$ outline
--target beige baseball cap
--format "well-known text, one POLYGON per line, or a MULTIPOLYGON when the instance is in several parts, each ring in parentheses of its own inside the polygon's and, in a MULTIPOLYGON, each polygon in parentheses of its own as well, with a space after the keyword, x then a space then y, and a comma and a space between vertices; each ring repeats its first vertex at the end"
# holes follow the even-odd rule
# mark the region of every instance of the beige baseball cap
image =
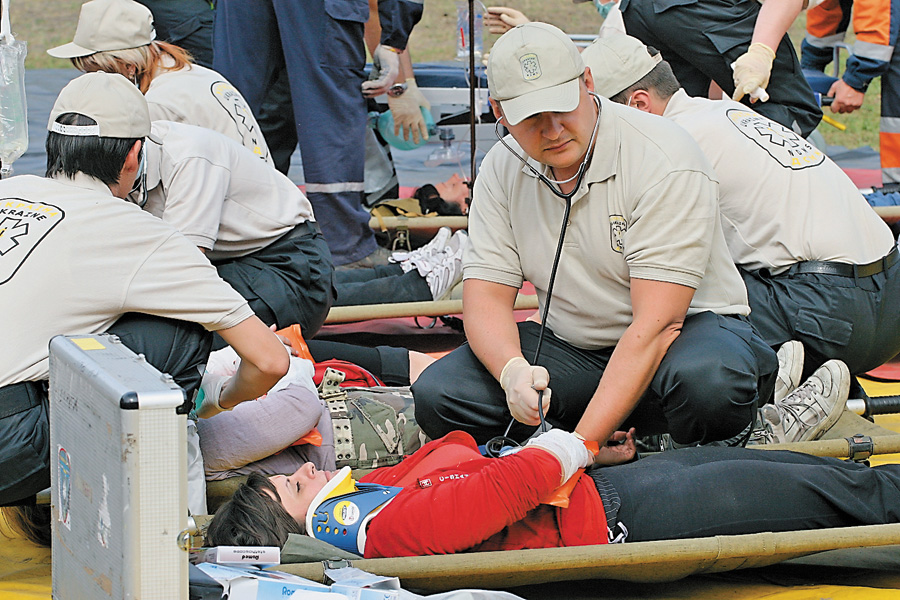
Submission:
POLYGON ((136 86, 122 75, 102 72, 95 72, 82 75, 69 82, 61 91, 52 108, 48 124, 48 131, 73 136, 95 136, 111 138, 149 138, 153 141, 159 143, 151 133, 151 123, 148 107, 144 96, 136 86), (55 121, 63 113, 76 113, 89 117, 95 121, 97 125, 85 126, 64 125, 55 121))
POLYGON ((511 29, 497 40, 490 52, 487 73, 491 97, 499 102, 509 125, 515 125, 531 115, 541 112, 570 112, 577 107, 580 99, 579 78, 584 72, 585 65, 577 48, 568 36, 559 29, 546 23, 530 22, 511 29))
POLYGON ((152 14, 148 8, 131 0, 93 0, 82 5, 79 19, 73 41, 67 44, 47 50, 48 55, 59 58, 72 58, 86 56, 99 52, 121 50, 147 45, 155 39, 152 14))
POLYGON ((643 43, 634 37, 621 34, 613 34, 596 40, 582 52, 582 57, 585 63, 591 70, 593 76, 595 91, 602 96, 609 98, 627 89, 644 77, 662 60, 661 55, 651 56, 643 43))

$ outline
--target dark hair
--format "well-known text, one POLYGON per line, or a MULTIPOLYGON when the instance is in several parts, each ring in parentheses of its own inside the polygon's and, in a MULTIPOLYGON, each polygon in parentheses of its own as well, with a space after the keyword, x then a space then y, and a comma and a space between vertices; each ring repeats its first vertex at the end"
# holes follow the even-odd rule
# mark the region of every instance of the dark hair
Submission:
MULTIPOLYGON (((626 104, 630 96, 637 91, 653 91, 660 99, 668 99, 680 89, 680 85, 668 61, 662 60, 646 75, 627 89, 611 97, 611 101, 621 104, 626 104)), ((648 45, 647 50, 651 57, 658 55, 659 51, 648 45)))
MULTIPOLYGON (((97 179, 108 185, 114 185, 118 183, 128 153, 138 139, 101 137, 97 136, 74 136, 48 132, 46 143, 47 164, 46 177, 61 174, 71 178, 79 171, 97 179)), ((98 124, 92 118, 76 113, 63 113, 55 121, 60 124, 82 126, 88 126, 98 124)))
POLYGON ((37 545, 50 548, 51 544, 51 510, 49 505, 25 505, 21 506, 9 506, 0 508, 5 519, 11 530, 37 545))
POLYGON ((246 482, 239 487, 231 499, 220 506, 208 527, 205 538, 205 545, 210 546, 228 545, 241 546, 283 546, 287 540, 289 533, 305 534, 305 527, 296 521, 283 506, 276 488, 267 477, 259 473, 252 473, 246 482))
POLYGON ((439 215, 451 216, 462 215, 462 210, 459 205, 447 202, 442 198, 434 185, 430 184, 425 184, 417 189, 414 193, 414 196, 419 202, 422 214, 435 213, 439 215))

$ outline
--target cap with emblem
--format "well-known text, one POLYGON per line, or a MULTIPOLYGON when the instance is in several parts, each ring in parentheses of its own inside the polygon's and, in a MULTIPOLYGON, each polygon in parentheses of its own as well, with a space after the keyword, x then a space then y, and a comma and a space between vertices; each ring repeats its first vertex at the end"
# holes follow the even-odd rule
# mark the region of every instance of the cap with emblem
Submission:
POLYGON ((86 56, 99 52, 121 50, 148 45, 155 37, 152 14, 148 8, 131 0, 93 0, 82 5, 79 19, 73 41, 67 44, 46 50, 49 55, 59 58, 72 58, 86 56))
POLYGON ((491 50, 487 70, 491 97, 500 103, 505 119, 509 125, 515 125, 531 115, 541 112, 570 112, 576 108, 580 100, 579 77, 584 73, 584 64, 577 48, 567 35, 559 29, 546 23, 530 22, 513 28, 498 39, 491 50))
POLYGON ((73 80, 63 88, 52 108, 47 130, 60 134, 75 136, 92 136, 133 139, 148 138, 157 141, 151 134, 151 123, 146 100, 138 88, 122 75, 102 72, 95 72, 82 75, 73 80), (64 113, 77 113, 93 119, 97 125, 80 126, 57 123, 56 119, 64 113))
POLYGON ((597 39, 583 51, 582 56, 585 63, 591 70, 593 76, 595 91, 602 96, 610 98, 629 88, 648 74, 662 61, 660 53, 652 57, 643 43, 637 39, 627 35, 615 34, 597 39))

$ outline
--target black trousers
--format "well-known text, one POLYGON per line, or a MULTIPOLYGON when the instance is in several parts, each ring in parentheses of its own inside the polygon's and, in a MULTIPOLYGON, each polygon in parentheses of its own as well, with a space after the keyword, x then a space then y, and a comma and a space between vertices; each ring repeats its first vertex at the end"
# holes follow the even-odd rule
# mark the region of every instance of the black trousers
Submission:
POLYGON ((169 42, 189 51, 195 63, 208 68, 212 68, 213 58, 213 37, 214 11, 208 0, 136 0, 151 10, 158 40, 169 42))
MULTIPOLYGON (((760 5, 756 0, 623 0, 620 5, 628 34, 659 50, 671 66, 681 85, 689 95, 707 97, 710 81, 715 81, 730 98, 734 91, 733 72, 730 65, 748 50, 760 5)), ((743 101, 756 111, 806 137, 815 129, 822 117, 822 113, 808 84, 802 74, 798 57, 789 38, 786 34, 778 46, 767 91, 770 97, 769 101, 750 104, 747 96, 743 101)))
MULTIPOLYGON (((315 223, 303 222, 291 232, 262 249, 249 255, 215 263, 219 275, 247 300, 255 313, 267 325, 275 324, 279 329, 299 323, 305 337, 312 338, 321 327, 334 300, 333 267, 329 250, 315 223)), ((225 346, 217 337, 215 348, 225 346)))
MULTIPOLYGON (((743 319, 702 312, 686 319, 681 333, 669 349, 643 398, 623 426, 636 426, 640 435, 668 432, 680 444, 705 443, 729 439, 743 431, 755 417, 757 406, 771 399, 777 367, 776 355, 743 319)), ((503 390, 466 344, 429 366, 412 386, 416 404, 416 420, 429 437, 435 439, 457 429, 469 432, 480 444, 504 432, 511 421, 503 390)), ((552 397, 547 419, 553 426, 573 431, 596 389, 614 348, 589 351, 578 348, 558 338, 549 329, 545 334, 538 363, 549 370, 552 397)), ((532 360, 540 326, 532 322, 519 323, 519 334, 524 357, 532 360)), ((523 440, 534 432, 535 428, 515 422, 510 430, 511 438, 523 440)))
POLYGON ((384 382, 387 386, 409 386, 410 379, 409 351, 405 348, 386 346, 367 347, 339 342, 311 339, 307 343, 314 360, 318 362, 334 359, 348 361, 364 368, 384 382))
MULTIPOLYGON (((0 388, 0 505, 14 504, 26 500, 50 485, 50 450, 48 402, 46 382, 24 382, 0 388)), ((126 346, 134 352, 144 354, 148 362, 162 372, 170 374, 190 397, 199 387, 203 371, 209 355, 212 335, 198 324, 130 312, 122 317, 107 331, 118 336, 126 346)))
POLYGON ((628 531, 627 541, 640 541, 825 528, 900 522, 900 465, 892 464, 871 468, 857 463, 784 451, 769 451, 722 447, 701 447, 663 452, 629 464, 603 468, 602 473, 618 493, 621 503, 617 519, 628 531))

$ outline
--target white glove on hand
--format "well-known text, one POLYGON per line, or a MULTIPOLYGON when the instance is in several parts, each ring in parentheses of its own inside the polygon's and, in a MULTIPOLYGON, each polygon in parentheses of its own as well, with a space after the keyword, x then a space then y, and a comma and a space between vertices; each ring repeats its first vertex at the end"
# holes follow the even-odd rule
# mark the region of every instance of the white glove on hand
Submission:
POLYGON ((412 135, 413 143, 417 144, 422 140, 429 139, 428 130, 421 108, 430 109, 430 104, 418 88, 414 78, 406 79, 407 88, 405 92, 398 97, 388 96, 388 105, 394 121, 394 134, 399 137, 401 130, 403 139, 408 141, 412 135))
POLYGON ((526 444, 526 447, 535 447, 543 449, 557 458, 562 468, 562 478, 560 483, 566 483, 579 469, 588 467, 594 463, 594 456, 586 447, 583 441, 571 433, 558 429, 553 429, 532 439, 526 444))
POLYGON ((739 101, 745 94, 750 94, 752 99, 759 99, 764 102, 768 100, 768 94, 764 91, 768 85, 775 56, 775 52, 765 44, 757 42, 750 45, 748 51, 736 60, 732 65, 734 72, 733 77, 735 85, 735 91, 732 97, 735 101, 739 101))
POLYGON ((486 13, 484 22, 488 27, 489 32, 493 34, 502 34, 519 25, 531 22, 523 13, 515 9, 507 7, 488 7, 486 13))
POLYGON ((548 387, 549 381, 549 374, 544 367, 531 365, 522 357, 516 357, 509 360, 501 371, 500 382, 502 388, 506 393, 506 399, 511 415, 518 421, 527 425, 539 425, 540 417, 538 413, 538 390, 544 390, 541 409, 545 415, 550 403, 551 391, 548 387))
POLYGON ((363 83, 361 87, 364 96, 369 97, 374 97, 386 93, 398 77, 400 68, 399 63, 399 54, 397 50, 380 44, 376 47, 373 57, 374 68, 377 75, 376 79, 370 80, 363 83))
POLYGON ((219 413, 230 409, 226 409, 221 406, 219 402, 223 389, 231 378, 230 376, 217 375, 207 372, 202 377, 200 389, 195 400, 195 408, 197 416, 204 419, 211 417, 219 413))

